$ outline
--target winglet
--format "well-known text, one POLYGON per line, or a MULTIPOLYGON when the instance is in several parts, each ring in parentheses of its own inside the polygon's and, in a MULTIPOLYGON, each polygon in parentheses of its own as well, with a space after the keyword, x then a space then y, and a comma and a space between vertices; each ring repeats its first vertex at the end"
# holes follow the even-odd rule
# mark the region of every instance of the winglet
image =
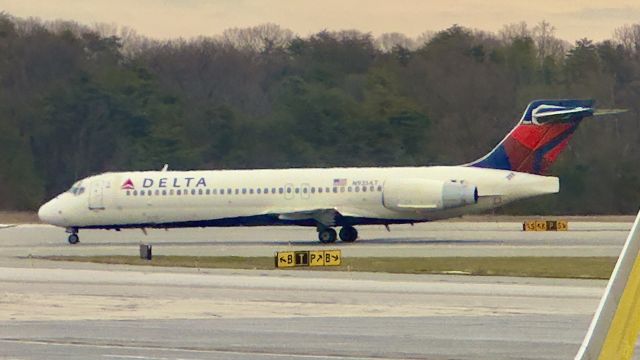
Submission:
POLYGON ((640 327, 640 313, 639 309, 640 301, 640 213, 639 212, 627 239, 598 308, 594 316, 586 336, 574 360, 599 360, 610 359, 623 360, 632 358, 640 327))

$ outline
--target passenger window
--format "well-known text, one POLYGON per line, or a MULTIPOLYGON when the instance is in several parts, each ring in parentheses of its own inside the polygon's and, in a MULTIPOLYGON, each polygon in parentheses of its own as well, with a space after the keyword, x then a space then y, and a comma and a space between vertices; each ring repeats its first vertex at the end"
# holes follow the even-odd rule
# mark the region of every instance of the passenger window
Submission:
POLYGON ((306 187, 302 189, 303 193, 307 193, 308 191, 308 190, 306 187))
POLYGON ((148 190, 147 193, 148 196, 152 196, 152 194, 153 194, 151 190, 148 190))
POLYGON ((360 191, 360 187, 359 186, 355 186, 355 192, 359 192, 360 191))
POLYGON ((295 192, 297 195, 300 191, 300 189, 299 188, 295 188, 295 192))
POLYGON ((256 190, 257 194, 261 194, 261 188, 257 188, 256 190))
POLYGON ((333 187, 333 193, 337 193, 338 192, 338 188, 337 187, 333 187))
POLYGON ((345 192, 345 187, 340 187, 340 191, 341 193, 345 192))
POLYGON ((292 189, 291 188, 287 188, 287 193, 291 193, 292 191, 292 189))
POLYGON ((370 190, 372 193, 375 189, 373 185, 371 187, 370 185, 370 190))
POLYGON ((199 195, 203 195, 203 190, 202 189, 198 189, 198 193, 199 195))
POLYGON ((227 189, 227 194, 230 195, 232 194, 232 189, 230 188, 227 189))
POLYGON ((247 192, 246 188, 243 188, 242 190, 242 194, 246 194, 247 192))
POLYGON ((377 188, 377 191, 380 192, 382 191, 382 187, 380 184, 377 188))
POLYGON ((239 193, 239 189, 236 188, 235 191, 235 195, 238 195, 239 193))
POLYGON ((323 192, 323 188, 322 187, 318 187, 318 193, 322 193, 323 192))
POLYGON ((195 195, 196 194, 196 190, 195 189, 191 189, 191 195, 195 195))
POLYGON ((365 186, 363 186, 362 189, 363 192, 366 192, 367 191, 367 187, 365 186))
POLYGON ((249 189, 249 194, 253 194, 254 193, 254 189, 252 188, 249 189))
POLYGON ((167 191, 166 190, 162 190, 162 195, 165 196, 167 195, 167 191))
POLYGON ((279 194, 283 194, 283 188, 279 188, 278 190, 279 194))
POLYGON ((350 186, 347 188, 348 192, 352 192, 352 187, 350 186))
POLYGON ((310 191, 312 192, 310 193, 315 193, 315 187, 311 187, 310 191))
POLYGON ((126 191, 126 195, 128 196, 132 195, 130 193, 130 191, 126 191))
MULTIPOLYGON (((269 193, 269 189, 268 188, 264 188, 264 194, 268 194, 269 193)), ((274 187, 273 189, 273 193, 274 193, 276 192, 274 187)))
POLYGON ((137 190, 134 190, 133 192, 133 196, 137 196, 138 194, 137 190))
POLYGON ((183 192, 179 189, 176 191, 177 195, 181 195, 182 193, 183 192))
POLYGON ((144 190, 140 190, 140 194, 141 196, 145 195, 145 191, 144 190))
POLYGON ((172 189, 169 190, 169 195, 174 195, 174 190, 172 189))
POLYGON ((210 189, 206 189, 205 192, 206 195, 210 195, 211 194, 211 190, 210 189))
POLYGON ((159 190, 155 190, 155 195, 158 196, 160 195, 160 191, 159 190))

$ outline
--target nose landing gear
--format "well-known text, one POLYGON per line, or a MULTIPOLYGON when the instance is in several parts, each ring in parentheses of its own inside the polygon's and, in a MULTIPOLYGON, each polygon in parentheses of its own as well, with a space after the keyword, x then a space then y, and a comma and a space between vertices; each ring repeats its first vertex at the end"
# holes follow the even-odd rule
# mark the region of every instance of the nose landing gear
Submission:
POLYGON ((66 232, 71 234, 68 236, 68 243, 74 245, 80 242, 78 234, 77 236, 78 230, 77 228, 69 228, 66 231, 66 232))

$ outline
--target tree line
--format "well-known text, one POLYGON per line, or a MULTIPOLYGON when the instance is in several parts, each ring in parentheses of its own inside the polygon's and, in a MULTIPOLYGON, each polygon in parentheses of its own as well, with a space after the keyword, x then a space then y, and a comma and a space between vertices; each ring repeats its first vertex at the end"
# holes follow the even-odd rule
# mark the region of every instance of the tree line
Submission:
POLYGON ((515 124, 529 100, 537 98, 594 98, 600 107, 627 108, 628 113, 602 120, 585 121, 551 173, 561 178, 561 194, 515 204, 501 211, 508 213, 607 214, 634 213, 640 202, 640 23, 615 29, 612 39, 596 42, 585 38, 571 44, 554 36, 554 27, 545 22, 530 27, 524 23, 506 25, 498 34, 457 26, 411 38, 394 32, 377 37, 358 31, 325 31, 303 37, 273 24, 225 30, 220 36, 156 41, 136 34, 133 30, 104 25, 88 27, 72 22, 22 19, 0 12, 0 209, 36 209, 43 201, 68 188, 76 179, 106 171, 159 169, 167 162, 172 169, 204 169, 462 164, 489 152, 515 124))

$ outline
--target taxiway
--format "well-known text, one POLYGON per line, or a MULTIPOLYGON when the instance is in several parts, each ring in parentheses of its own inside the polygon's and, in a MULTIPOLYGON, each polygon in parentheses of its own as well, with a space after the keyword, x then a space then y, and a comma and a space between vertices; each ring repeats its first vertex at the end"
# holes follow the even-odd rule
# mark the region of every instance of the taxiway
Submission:
MULTIPOLYGON (((456 359, 571 359, 576 352, 603 291, 605 281, 485 277, 376 274, 339 272, 178 269, 54 262, 28 257, 54 255, 136 254, 139 242, 153 243, 155 254, 218 255, 272 255, 274 250, 317 247, 312 229, 290 228, 151 230, 147 236, 138 231, 81 231, 82 243, 73 247, 65 243, 63 230, 39 225, 24 225, 0 230, 0 359, 456 359)), ((619 252, 631 224, 621 223, 575 223, 567 233, 523 233, 518 223, 436 223, 396 228, 389 234, 382 228, 362 228, 363 240, 354 244, 333 244, 347 256, 535 255, 614 256, 619 252)))

